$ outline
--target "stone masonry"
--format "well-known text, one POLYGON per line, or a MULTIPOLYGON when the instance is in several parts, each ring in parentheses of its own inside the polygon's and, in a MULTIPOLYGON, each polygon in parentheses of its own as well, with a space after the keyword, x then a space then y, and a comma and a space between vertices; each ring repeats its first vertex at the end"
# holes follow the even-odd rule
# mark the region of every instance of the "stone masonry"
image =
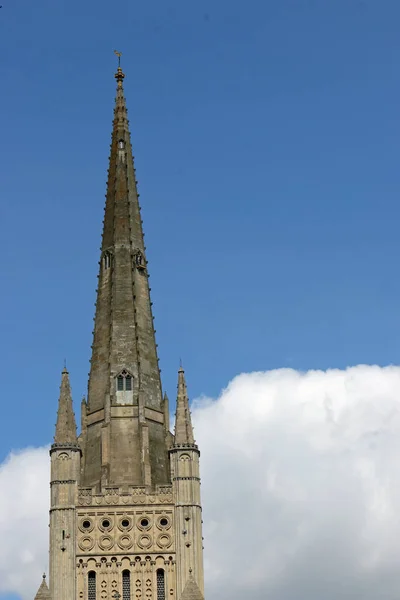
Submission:
POLYGON ((199 464, 199 451, 194 439, 184 371, 179 369, 175 429, 174 436, 169 430, 169 405, 167 395, 163 396, 158 361, 138 192, 123 87, 124 74, 119 66, 115 76, 117 83, 99 272, 88 396, 81 404, 81 432, 78 438, 67 369, 62 374, 55 436, 51 451, 50 566, 49 588, 44 577, 35 600, 204 600, 202 529, 199 464))

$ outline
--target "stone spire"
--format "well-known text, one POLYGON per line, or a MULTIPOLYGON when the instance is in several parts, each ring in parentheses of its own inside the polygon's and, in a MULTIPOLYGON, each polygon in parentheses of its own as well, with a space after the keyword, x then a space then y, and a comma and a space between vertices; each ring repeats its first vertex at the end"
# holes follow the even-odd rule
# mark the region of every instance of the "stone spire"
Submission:
POLYGON ((162 418, 148 411, 163 413, 163 401, 151 304, 144 240, 125 98, 123 86, 124 74, 119 65, 115 77, 117 83, 101 250, 90 374, 88 387, 87 412, 88 422, 86 452, 83 448, 83 480, 87 486, 98 484, 101 478, 103 484, 117 484, 148 485, 150 470, 152 483, 163 483, 168 479, 167 452, 164 442, 160 445, 160 439, 165 440, 162 418), (132 412, 124 412, 124 420, 117 412, 120 404, 136 406, 132 412), (142 467, 138 456, 149 456, 150 466, 142 467), (146 423, 150 414, 154 415, 151 424, 146 423), (125 471, 121 466, 126 457, 125 471))
POLYGON ((46 575, 44 573, 43 575, 42 582, 35 597, 35 600, 50 600, 51 598, 49 589, 47 585, 46 579, 46 575))
POLYGON ((181 366, 178 372, 178 388, 176 408, 175 431, 175 445, 194 445, 194 440, 193 429, 191 419, 185 376, 183 368, 181 366))
POLYGON ((119 66, 116 75, 117 85, 104 219, 94 333, 88 395, 88 414, 104 408, 108 396, 113 396, 115 391, 109 382, 124 369, 133 376, 133 390, 136 401, 140 395, 143 404, 156 409, 161 409, 162 395, 149 290, 147 265, 133 158, 123 86, 124 74, 119 66))
POLYGON ((69 373, 65 367, 62 372, 57 418, 56 429, 54 439, 54 444, 77 444, 77 438, 75 416, 73 410, 71 392, 69 378, 69 373))
POLYGON ((194 578, 190 575, 185 586, 183 593, 180 600, 205 600, 194 578))

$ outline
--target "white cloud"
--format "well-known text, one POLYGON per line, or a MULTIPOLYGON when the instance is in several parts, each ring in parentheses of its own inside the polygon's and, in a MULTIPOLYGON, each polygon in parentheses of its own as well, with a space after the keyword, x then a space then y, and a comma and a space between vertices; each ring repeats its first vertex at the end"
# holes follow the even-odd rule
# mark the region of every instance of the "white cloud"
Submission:
POLYGON ((298 372, 288 369, 240 375, 232 381, 217 402, 200 401, 194 411, 197 438, 202 451, 202 461, 206 566, 209 599, 241 598, 263 600, 333 599, 396 600, 400 595, 400 369, 396 367, 359 366, 345 370, 298 372))
MULTIPOLYGON (((206 600, 262 600, 269 598, 276 600, 348 600, 358 598, 365 600, 398 600, 400 586, 400 367, 357 366, 346 370, 298 372, 288 369, 240 375, 232 381, 217 400, 203 399, 196 402, 193 412, 197 439, 202 452, 201 461, 207 589, 206 600)), ((11 591, 32 599, 47 561, 48 526, 48 465, 47 448, 13 454, 0 469, 0 592, 11 591)))
POLYGON ((29 448, 17 453, 11 453, 5 462, 0 465, 0 593, 13 593, 32 600, 41 581, 41 575, 47 567, 48 557, 48 515, 49 493, 49 467, 48 448, 33 449, 29 448))

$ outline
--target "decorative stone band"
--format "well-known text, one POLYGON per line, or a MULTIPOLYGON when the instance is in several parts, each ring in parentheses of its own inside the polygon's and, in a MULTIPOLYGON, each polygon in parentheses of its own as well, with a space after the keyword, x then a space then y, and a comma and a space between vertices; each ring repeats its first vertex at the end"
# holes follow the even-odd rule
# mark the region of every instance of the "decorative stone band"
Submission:
POLYGON ((173 449, 189 448, 193 449, 198 450, 198 448, 197 444, 192 444, 188 443, 182 444, 175 444, 175 442, 172 448, 173 449))
POLYGON ((51 446, 50 450, 50 454, 55 451, 60 450, 66 450, 79 451, 81 454, 81 449, 79 445, 78 444, 58 443, 53 443, 51 446))
POLYGON ((76 480, 68 479, 70 480, 53 480, 50 482, 50 486, 54 485, 55 484, 76 484, 76 480))
POLYGON ((192 480, 201 482, 199 477, 189 476, 187 477, 175 477, 174 476, 173 481, 184 480, 192 480))

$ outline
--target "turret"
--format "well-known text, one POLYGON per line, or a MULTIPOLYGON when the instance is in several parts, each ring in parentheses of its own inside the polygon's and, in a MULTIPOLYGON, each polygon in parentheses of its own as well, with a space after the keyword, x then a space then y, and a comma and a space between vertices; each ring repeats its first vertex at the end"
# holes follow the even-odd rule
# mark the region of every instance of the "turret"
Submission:
POLYGON ((201 600, 204 594, 203 579, 202 515, 200 489, 199 459, 200 453, 195 443, 184 371, 181 366, 178 373, 178 384, 176 410, 174 442, 170 452, 174 499, 176 507, 175 516, 175 528, 177 564, 177 598, 196 600, 201 600), (198 590, 197 596, 192 594, 193 590, 198 590))
POLYGON ((50 590, 51 600, 70 600, 76 598, 75 567, 76 538, 75 511, 80 472, 80 459, 81 453, 77 441, 75 416, 73 410, 68 370, 64 368, 61 381, 57 419, 54 441, 50 449, 51 463, 50 540, 50 590))
POLYGON ((34 600, 51 600, 50 592, 46 581, 46 574, 43 574, 42 581, 34 600))

